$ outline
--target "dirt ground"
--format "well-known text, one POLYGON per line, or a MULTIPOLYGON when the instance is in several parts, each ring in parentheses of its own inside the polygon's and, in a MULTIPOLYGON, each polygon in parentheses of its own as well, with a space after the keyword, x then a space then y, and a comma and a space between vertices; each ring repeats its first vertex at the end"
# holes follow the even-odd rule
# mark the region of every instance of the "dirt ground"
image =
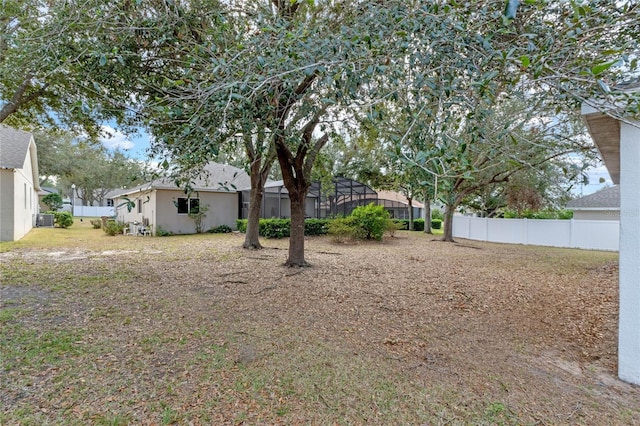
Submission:
POLYGON ((3 323, 6 360, 0 402, 4 423, 106 424, 640 424, 640 388, 616 379, 618 253, 493 244, 462 240, 452 245, 419 233, 400 232, 383 242, 336 244, 325 236, 307 239, 308 268, 292 269, 281 266, 286 258, 287 240, 267 240, 263 251, 241 250, 242 234, 162 238, 119 237, 53 249, 18 248, 0 254, 2 273, 1 308, 16 311, 3 323), (24 344, 25 331, 56 332, 73 332, 71 347, 57 358, 26 360, 14 347, 24 344))

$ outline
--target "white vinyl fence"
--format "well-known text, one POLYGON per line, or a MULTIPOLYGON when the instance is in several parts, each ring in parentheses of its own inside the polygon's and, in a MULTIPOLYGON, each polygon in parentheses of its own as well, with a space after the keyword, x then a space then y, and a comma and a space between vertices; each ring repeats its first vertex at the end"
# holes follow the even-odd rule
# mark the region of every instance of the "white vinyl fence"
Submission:
MULTIPOLYGON (((79 217, 92 217, 111 216, 115 215, 115 207, 106 207, 88 206, 74 205, 73 212, 74 216, 79 217)), ((65 204, 61 210, 71 212, 71 205, 65 204)))
POLYGON ((546 220, 524 219, 493 219, 464 216, 454 216, 453 225, 453 237, 493 242, 534 245, 614 251, 619 251, 619 221, 615 220, 608 221, 600 220, 546 220))

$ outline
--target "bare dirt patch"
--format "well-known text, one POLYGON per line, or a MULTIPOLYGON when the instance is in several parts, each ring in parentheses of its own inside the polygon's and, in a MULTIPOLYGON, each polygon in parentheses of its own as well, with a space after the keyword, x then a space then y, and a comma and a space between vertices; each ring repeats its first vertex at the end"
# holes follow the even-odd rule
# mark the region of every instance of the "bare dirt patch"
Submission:
MULTIPOLYGON (((31 418, 97 422, 206 424, 393 423, 416 424, 640 424, 640 389, 616 380, 617 254, 609 253, 465 242, 454 244, 441 243, 419 233, 402 232, 383 243, 337 245, 322 237, 307 240, 307 259, 312 268, 291 269, 281 266, 286 258, 287 240, 265 242, 267 249, 260 251, 241 250, 242 235, 138 239, 134 244, 119 238, 115 247, 74 251, 78 258, 60 265, 43 250, 3 256, 3 291, 30 288, 37 300, 49 294, 57 300, 34 330, 73 333, 76 340, 57 358, 41 365, 11 353, 4 410, 8 425, 28 412, 31 418), (62 327, 59 318, 70 318, 67 328, 62 327)), ((7 321, 5 341, 17 345, 24 330, 15 325, 20 318, 38 313, 36 303, 7 321)))

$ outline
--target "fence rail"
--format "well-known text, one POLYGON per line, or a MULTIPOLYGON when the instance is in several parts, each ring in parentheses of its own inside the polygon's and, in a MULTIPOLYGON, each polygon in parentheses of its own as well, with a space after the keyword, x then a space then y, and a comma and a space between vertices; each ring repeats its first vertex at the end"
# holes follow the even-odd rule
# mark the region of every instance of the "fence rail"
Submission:
POLYGON ((615 251, 619 251, 619 220, 547 220, 525 219, 493 219, 464 216, 454 216, 453 225, 453 236, 456 237, 482 241, 560 247, 615 251))
MULTIPOLYGON (((87 206, 75 205, 73 208, 73 212, 74 216, 81 217, 92 217, 111 216, 115 216, 115 211, 114 207, 107 207, 87 206)), ((71 205, 64 205, 61 210, 71 212, 71 205)))

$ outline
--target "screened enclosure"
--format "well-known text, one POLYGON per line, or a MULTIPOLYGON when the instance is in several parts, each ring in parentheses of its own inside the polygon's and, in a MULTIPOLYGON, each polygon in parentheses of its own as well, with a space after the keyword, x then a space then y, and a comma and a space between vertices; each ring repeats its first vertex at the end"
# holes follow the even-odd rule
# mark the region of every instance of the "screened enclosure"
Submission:
MULTIPOLYGON (((375 203, 384 206, 389 212, 391 217, 402 219, 409 217, 408 205, 399 201, 380 199, 377 192, 367 185, 351 179, 342 177, 335 177, 329 186, 322 186, 320 182, 314 182, 311 186, 305 204, 305 215, 309 218, 326 218, 348 216, 357 207, 375 203)), ((290 218, 291 214, 290 202, 288 196, 288 192, 282 181, 274 181, 266 183, 264 196, 262 201, 261 218, 290 218)), ((241 218, 245 219, 248 217, 250 194, 249 189, 241 191, 241 218)), ((416 210, 417 215, 413 214, 415 218, 421 217, 416 210)))

